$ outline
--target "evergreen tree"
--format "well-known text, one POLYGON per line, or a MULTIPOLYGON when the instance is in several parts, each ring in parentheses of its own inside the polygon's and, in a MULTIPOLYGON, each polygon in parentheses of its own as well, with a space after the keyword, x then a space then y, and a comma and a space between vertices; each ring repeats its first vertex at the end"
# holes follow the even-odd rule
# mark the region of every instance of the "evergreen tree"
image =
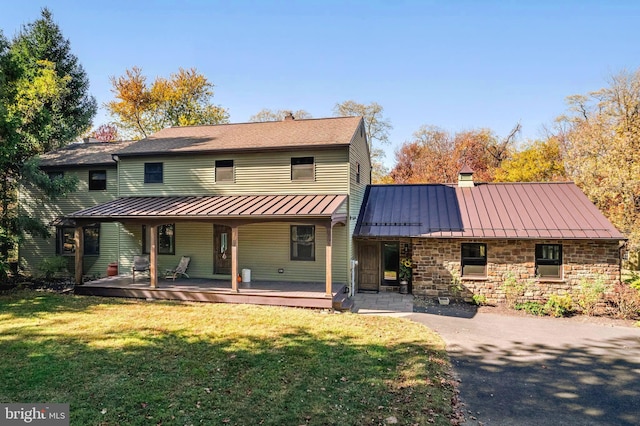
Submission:
POLYGON ((47 226, 20 213, 17 198, 19 184, 30 184, 41 188, 44 194, 51 197, 60 196, 74 189, 75 182, 68 178, 50 180, 37 166, 37 155, 62 146, 70 142, 88 128, 96 111, 96 100, 88 94, 88 79, 76 56, 71 53, 69 41, 63 37, 49 10, 43 9, 41 18, 33 23, 26 25, 10 44, 0 31, 0 280, 5 276, 7 261, 16 243, 23 232, 47 235, 47 226))

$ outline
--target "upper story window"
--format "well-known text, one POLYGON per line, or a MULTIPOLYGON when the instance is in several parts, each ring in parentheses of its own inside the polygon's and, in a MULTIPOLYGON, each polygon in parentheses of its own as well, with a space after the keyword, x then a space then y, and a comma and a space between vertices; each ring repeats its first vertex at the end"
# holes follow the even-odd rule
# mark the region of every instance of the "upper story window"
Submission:
MULTIPOLYGON (((75 229, 72 227, 58 227, 56 230, 56 254, 66 256, 64 255, 70 256, 75 254, 76 247, 75 242, 75 229)), ((100 254, 100 226, 98 225, 83 227, 83 254, 89 256, 93 255, 96 256, 100 254)))
POLYGON ((163 183, 163 163, 159 162, 154 163, 144 163, 144 183, 163 183))
POLYGON ((462 277, 485 277, 487 274, 487 248, 485 243, 463 243, 461 249, 462 277))
POLYGON ((215 160, 215 182, 234 182, 234 160, 215 160))
POLYGON ((360 167, 360 163, 358 161, 356 164, 356 183, 360 183, 361 181, 360 167))
POLYGON ((89 172, 89 190, 107 190, 107 174, 106 170, 93 170, 89 172))
POLYGON ((536 244, 535 249, 535 261, 536 275, 542 278, 562 278, 562 245, 558 244, 536 244))
MULTIPOLYGON (((157 254, 164 254, 175 255, 175 224, 157 225, 157 254)), ((143 226, 142 232, 143 238, 143 254, 150 254, 150 247, 151 243, 150 232, 151 227, 143 226)))
POLYGON ((315 180, 315 168, 314 157, 291 157, 291 180, 315 180))

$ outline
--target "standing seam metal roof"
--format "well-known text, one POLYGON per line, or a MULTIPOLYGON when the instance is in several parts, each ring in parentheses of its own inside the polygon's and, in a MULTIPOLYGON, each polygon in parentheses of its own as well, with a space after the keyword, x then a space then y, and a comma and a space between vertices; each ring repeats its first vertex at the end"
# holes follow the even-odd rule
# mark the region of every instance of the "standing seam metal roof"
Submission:
POLYGON ((78 219, 112 219, 171 218, 179 219, 232 218, 283 217, 289 218, 302 216, 307 217, 331 217, 342 205, 347 199, 347 195, 237 195, 233 196, 178 196, 156 197, 131 197, 121 198, 70 214, 67 218, 78 219))
POLYGON ((407 237, 463 238, 554 239, 601 239, 622 240, 627 239, 604 216, 573 182, 557 183, 502 183, 478 184, 474 187, 462 188, 452 184, 397 185, 374 185, 368 187, 355 230, 355 236, 366 237, 407 237))

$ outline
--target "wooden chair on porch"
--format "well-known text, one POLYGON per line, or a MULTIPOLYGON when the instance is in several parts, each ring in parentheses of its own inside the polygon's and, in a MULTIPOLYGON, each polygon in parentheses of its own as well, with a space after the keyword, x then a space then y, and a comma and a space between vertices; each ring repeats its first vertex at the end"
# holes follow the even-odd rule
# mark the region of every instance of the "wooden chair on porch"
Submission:
POLYGON ((165 272, 165 279, 170 279, 174 280, 180 275, 182 275, 189 279, 189 275, 186 272, 190 262, 190 257, 182 256, 182 257, 177 267, 173 269, 167 269, 165 272))
POLYGON ((132 270, 133 281, 135 282, 135 276, 136 272, 140 273, 141 272, 148 272, 150 275, 150 263, 149 256, 145 255, 138 256, 134 256, 132 270))

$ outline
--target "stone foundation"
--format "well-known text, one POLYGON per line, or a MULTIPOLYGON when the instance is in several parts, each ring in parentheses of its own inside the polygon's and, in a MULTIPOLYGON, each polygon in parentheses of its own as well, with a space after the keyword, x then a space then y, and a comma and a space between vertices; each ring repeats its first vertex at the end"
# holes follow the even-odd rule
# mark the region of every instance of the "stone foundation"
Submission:
POLYGON ((521 284, 525 284, 525 293, 521 301, 545 301, 552 294, 567 294, 575 295, 581 280, 601 278, 606 285, 612 285, 620 281, 620 254, 618 241, 579 240, 474 240, 413 238, 411 250, 414 267, 412 281, 412 291, 415 296, 430 297, 444 296, 469 300, 475 294, 485 296, 489 303, 505 302, 505 295, 502 287, 505 276, 511 275, 521 284), (563 279, 540 279, 535 276, 535 244, 562 244, 563 279), (485 243, 487 247, 487 276, 482 278, 471 278, 461 277, 461 245, 463 243, 485 243))

